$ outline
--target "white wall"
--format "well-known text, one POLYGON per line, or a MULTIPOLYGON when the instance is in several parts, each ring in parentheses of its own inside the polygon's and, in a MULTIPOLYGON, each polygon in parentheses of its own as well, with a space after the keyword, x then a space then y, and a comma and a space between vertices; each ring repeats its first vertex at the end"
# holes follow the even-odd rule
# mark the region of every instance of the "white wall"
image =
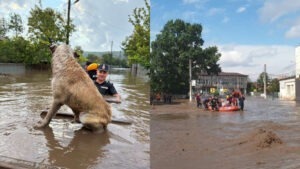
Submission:
POLYGON ((296 73, 296 78, 300 78, 300 46, 299 46, 295 48, 295 56, 296 66, 296 70, 295 75, 296 73))
POLYGON ((280 83, 280 93, 279 95, 280 99, 287 100, 294 100, 296 99, 295 92, 296 91, 295 88, 295 79, 293 78, 291 79, 282 80, 278 83, 280 83))

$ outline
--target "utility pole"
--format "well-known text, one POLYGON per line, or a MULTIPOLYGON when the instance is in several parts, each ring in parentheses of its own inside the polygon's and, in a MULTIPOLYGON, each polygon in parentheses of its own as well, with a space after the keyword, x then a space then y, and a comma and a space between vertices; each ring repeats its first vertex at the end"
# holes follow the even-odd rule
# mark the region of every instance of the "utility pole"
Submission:
POLYGON ((192 78, 191 63, 191 59, 189 59, 189 100, 191 103, 192 99, 192 78))
MULTIPOLYGON (((189 101, 192 102, 192 62, 191 57, 190 55, 189 62, 189 101)), ((195 46, 195 42, 192 42, 192 47, 194 50, 195 46)))
POLYGON ((266 76, 266 64, 264 64, 264 98, 266 99, 267 98, 266 85, 267 81, 266 76))
POLYGON ((66 43, 68 46, 69 42, 69 38, 70 24, 70 14, 71 4, 71 0, 68 0, 68 4, 67 17, 67 32, 66 36, 67 40, 66 38, 66 43))
MULTIPOLYGON (((66 43, 68 46, 69 42, 69 38, 70 34, 69 36, 70 32, 70 16, 71 4, 71 0, 68 0, 68 4, 67 15, 67 26, 66 39, 66 43)), ((72 4, 78 3, 76 2, 79 2, 79 0, 74 0, 76 1, 72 4)))
POLYGON ((111 58, 113 55, 112 51, 113 45, 113 41, 111 41, 111 58))

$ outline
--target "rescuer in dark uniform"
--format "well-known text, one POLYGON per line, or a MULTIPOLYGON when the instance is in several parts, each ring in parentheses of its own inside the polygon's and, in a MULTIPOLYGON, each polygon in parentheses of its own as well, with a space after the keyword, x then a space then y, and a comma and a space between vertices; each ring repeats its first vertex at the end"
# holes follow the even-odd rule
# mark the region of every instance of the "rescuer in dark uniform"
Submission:
POLYGON ((104 96, 113 96, 117 102, 121 102, 121 100, 120 96, 116 90, 113 84, 108 81, 106 81, 106 78, 108 74, 109 66, 106 64, 100 64, 102 65, 98 66, 97 73, 97 77, 95 81, 96 82, 94 82, 100 93, 104 96))

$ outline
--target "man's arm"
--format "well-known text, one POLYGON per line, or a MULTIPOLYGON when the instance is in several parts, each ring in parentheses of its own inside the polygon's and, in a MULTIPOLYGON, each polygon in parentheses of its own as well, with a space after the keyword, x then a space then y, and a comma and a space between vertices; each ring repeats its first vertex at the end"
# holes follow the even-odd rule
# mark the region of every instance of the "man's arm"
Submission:
POLYGON ((120 103, 121 103, 121 98, 119 94, 117 93, 112 96, 114 96, 116 101, 120 103))
POLYGON ((117 93, 111 96, 104 96, 105 101, 109 103, 121 103, 120 95, 117 93))
POLYGON ((113 98, 109 99, 112 101, 110 102, 117 103, 121 103, 121 98, 117 91, 116 90, 113 84, 112 83, 108 83, 111 84, 109 86, 109 90, 112 97, 113 95, 113 98))

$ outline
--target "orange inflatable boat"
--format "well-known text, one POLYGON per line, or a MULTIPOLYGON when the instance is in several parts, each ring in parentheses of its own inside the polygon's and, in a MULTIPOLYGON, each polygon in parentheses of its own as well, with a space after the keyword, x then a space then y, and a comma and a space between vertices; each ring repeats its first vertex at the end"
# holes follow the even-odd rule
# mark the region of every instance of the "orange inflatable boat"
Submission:
POLYGON ((219 107, 219 111, 221 112, 230 111, 238 111, 239 109, 239 107, 237 106, 221 106, 223 107, 219 107))

